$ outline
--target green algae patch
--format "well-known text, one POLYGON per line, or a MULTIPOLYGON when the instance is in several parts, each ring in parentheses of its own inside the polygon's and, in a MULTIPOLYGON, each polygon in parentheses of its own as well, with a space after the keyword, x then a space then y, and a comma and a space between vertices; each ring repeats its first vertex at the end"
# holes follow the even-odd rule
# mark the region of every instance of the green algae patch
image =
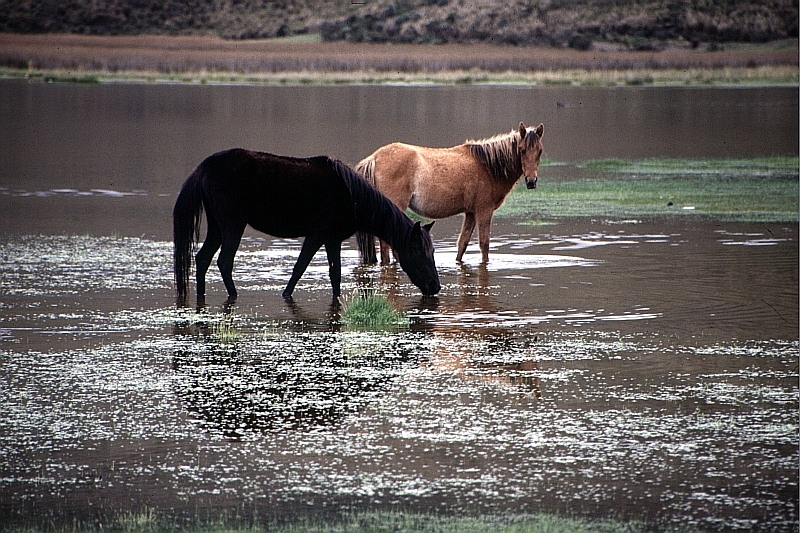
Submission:
POLYGON ((798 157, 767 157, 765 158, 717 160, 650 159, 635 161, 616 159, 592 160, 574 167, 580 179, 540 180, 537 191, 528 191, 521 187, 515 188, 498 215, 530 217, 536 219, 585 216, 603 217, 702 216, 718 220, 744 222, 798 222, 798 157))

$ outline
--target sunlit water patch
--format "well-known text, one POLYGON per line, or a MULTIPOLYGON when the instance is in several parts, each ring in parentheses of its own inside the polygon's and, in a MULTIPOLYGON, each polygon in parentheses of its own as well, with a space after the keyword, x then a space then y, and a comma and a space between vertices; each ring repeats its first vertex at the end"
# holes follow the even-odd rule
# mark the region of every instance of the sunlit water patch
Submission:
MULTIPOLYGON (((490 272, 539 269, 543 268, 576 267, 594 266, 601 262, 594 260, 586 259, 579 257, 551 254, 536 255, 493 253, 490 261, 486 267, 490 272)), ((455 268, 455 250, 443 247, 436 250, 436 260, 440 262, 443 269, 450 269, 455 268)), ((463 266, 475 267, 481 264, 482 260, 480 253, 466 253, 463 258, 463 266)))
POLYGON ((137 190, 121 191, 110 189, 97 189, 83 190, 68 188, 59 188, 44 190, 31 191, 23 189, 18 189, 0 188, 0 195, 18 197, 46 197, 61 196, 84 197, 95 197, 118 198, 134 196, 147 196, 149 191, 143 190, 137 190))
POLYGON ((55 295, 74 294, 87 291, 103 291, 133 289, 152 289, 169 287, 172 278, 171 263, 172 248, 171 243, 134 238, 78 236, 24 236, 4 239, 0 246, 0 291, 10 295, 55 295))
POLYGON ((737 245, 742 246, 774 246, 781 243, 789 241, 788 231, 777 235, 771 232, 755 232, 751 233, 735 232, 731 232, 724 230, 717 230, 715 233, 719 235, 719 242, 727 246, 737 245))
POLYGON ((216 327, 225 315, 165 311, 150 324, 173 321, 172 332, 131 341, 60 352, 2 351, 4 415, 0 419, 0 481, 19 503, 34 495, 67 509, 80 509, 80 495, 138 495, 153 506, 224 508, 229 497, 266 513, 340 503, 373 507, 433 509, 450 512, 533 512, 544 509, 598 516, 645 519, 666 525, 714 528, 721 520, 766 531, 788 530, 797 520, 796 492, 797 429, 796 342, 751 344, 745 356, 726 355, 743 349, 730 344, 705 353, 667 349, 657 339, 571 333, 478 334, 391 332, 297 331, 239 314, 232 323, 242 334, 227 340, 216 327), (660 360, 689 357, 682 365, 664 365, 660 360), (644 381, 639 377, 642 366, 651 369, 644 381))

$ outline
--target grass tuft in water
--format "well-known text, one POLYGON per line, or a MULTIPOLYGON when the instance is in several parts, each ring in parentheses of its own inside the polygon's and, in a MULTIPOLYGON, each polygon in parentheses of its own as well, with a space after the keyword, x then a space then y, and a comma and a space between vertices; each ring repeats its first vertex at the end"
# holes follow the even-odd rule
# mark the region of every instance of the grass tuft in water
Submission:
POLYGON ((125 532, 140 533, 155 531, 159 531, 159 527, 155 510, 150 507, 140 512, 128 512, 121 514, 118 520, 120 529, 125 532))
POLYGON ((223 344, 232 344, 238 341, 241 337, 241 332, 235 324, 235 317, 232 315, 225 315, 220 322, 212 326, 212 332, 217 341, 223 344))
POLYGON ((343 299, 343 305, 341 319, 344 324, 349 326, 369 328, 376 328, 406 326, 411 322, 406 316, 396 310, 385 296, 373 290, 363 290, 343 299))

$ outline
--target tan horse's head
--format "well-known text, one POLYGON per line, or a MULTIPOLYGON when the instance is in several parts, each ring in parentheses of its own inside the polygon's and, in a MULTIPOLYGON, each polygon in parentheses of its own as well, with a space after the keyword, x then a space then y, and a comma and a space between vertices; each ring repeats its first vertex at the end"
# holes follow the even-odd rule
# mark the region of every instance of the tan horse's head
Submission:
POLYGON ((522 167, 522 172, 528 189, 535 189, 538 181, 538 168, 543 150, 542 139, 544 130, 544 126, 540 123, 536 128, 526 128, 524 123, 520 122, 518 131, 520 138, 518 149, 522 167))

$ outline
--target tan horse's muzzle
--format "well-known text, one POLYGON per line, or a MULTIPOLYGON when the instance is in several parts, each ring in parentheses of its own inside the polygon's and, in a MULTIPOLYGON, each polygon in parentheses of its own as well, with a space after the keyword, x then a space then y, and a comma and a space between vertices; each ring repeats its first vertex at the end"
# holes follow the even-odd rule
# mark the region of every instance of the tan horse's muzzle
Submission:
POLYGON ((538 178, 539 177, 534 175, 532 178, 526 175, 525 174, 524 178, 526 186, 529 189, 535 189, 537 185, 538 178))

